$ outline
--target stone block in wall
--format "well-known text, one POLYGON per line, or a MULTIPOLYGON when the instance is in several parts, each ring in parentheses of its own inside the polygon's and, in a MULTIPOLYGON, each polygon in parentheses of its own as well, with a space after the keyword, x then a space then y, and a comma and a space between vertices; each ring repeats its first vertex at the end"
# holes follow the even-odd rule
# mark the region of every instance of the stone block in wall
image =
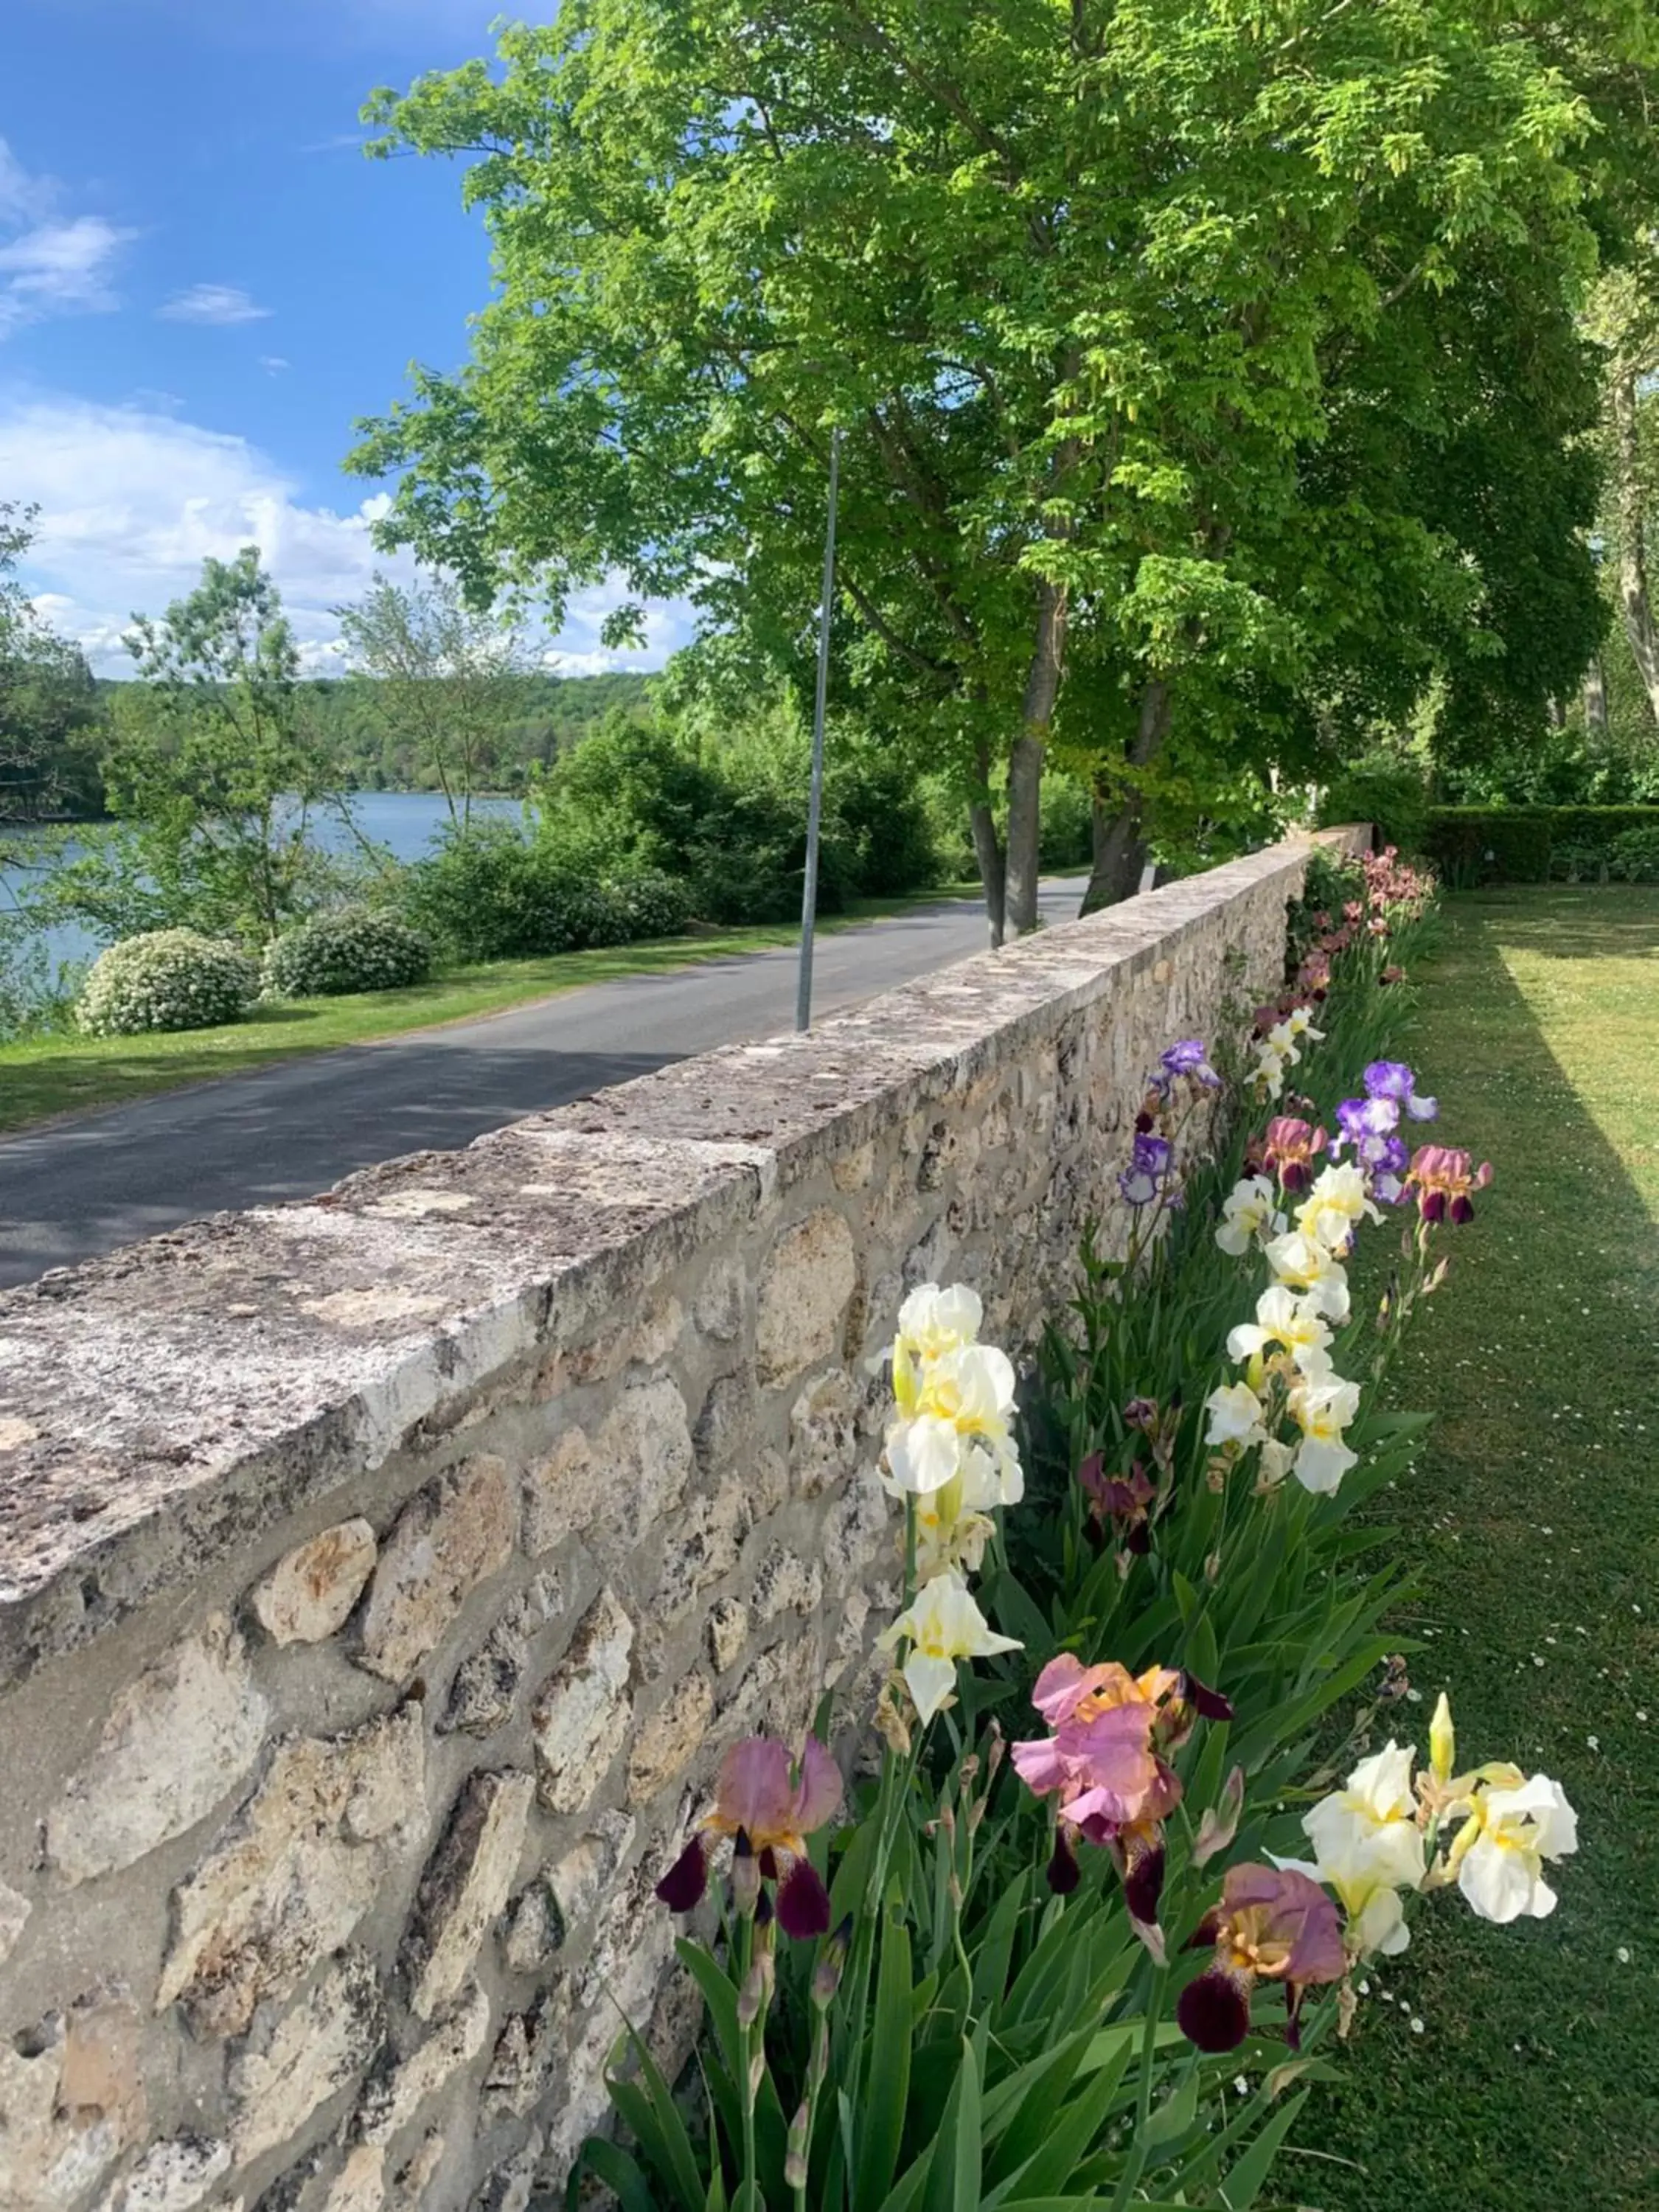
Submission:
POLYGON ((389 1868, 424 1823, 424 1730, 422 1707, 415 1703, 335 1740, 301 1738, 280 1744, 254 1796, 173 1895, 173 1939, 161 1973, 158 2008, 182 1999, 198 2033, 223 2035, 246 2031, 257 2004, 294 1990, 316 1959, 346 1941, 379 1895, 389 1868))
POLYGON ((709 1656, 717 1674, 726 1673, 741 1656, 749 1641, 750 1623, 747 1607, 736 1598, 723 1598, 712 1606, 706 1626, 705 1638, 709 1656))
POLYGON ((566 1656, 544 1685, 532 1716, 542 1799, 554 1813, 573 1813, 589 1802, 622 1740, 633 1712, 629 1679, 635 1628, 609 1588, 602 1590, 580 1623, 566 1656))
POLYGON ((705 1674, 695 1669, 675 1684, 666 1701, 641 1723, 630 1754, 628 1778, 628 1802, 635 1808, 645 1804, 666 1782, 683 1774, 694 1760, 707 1738, 715 1706, 713 1686, 705 1674))
POLYGON ((455 1997, 471 1972, 485 1936, 505 1907, 522 1850, 535 1784, 531 1774, 508 1771, 476 1774, 465 1784, 441 1839, 422 1874, 402 1959, 410 1979, 410 2008, 418 2018, 428 2020, 455 1997))
POLYGON ((483 1988, 471 1982, 415 2050, 402 2060, 383 2059, 364 2087, 352 2124, 353 2135, 365 2142, 385 2146, 416 2118, 422 2109, 480 2054, 487 2039, 490 2017, 489 2002, 483 1988))
POLYGON ((599 1555, 608 1561, 628 1553, 661 1516, 677 1506, 691 1472, 693 1455, 688 1408, 672 1377, 659 1376, 623 1389, 617 1403, 590 1438, 579 1429, 568 1431, 548 1456, 530 1469, 526 1484, 526 1546, 533 1556, 547 1551, 573 1534, 588 1534, 599 1555))
POLYGON ((839 1485, 858 1460, 861 1448, 860 1428, 864 1396, 858 1384, 844 1368, 838 1367, 807 1383, 790 1410, 790 1464, 796 1493, 811 1499, 839 1485))
POLYGON ((758 1287, 756 1331, 758 1373, 763 1383, 777 1383, 842 1352, 845 1319, 858 1284, 858 1261, 851 1230, 841 1213, 822 1207, 779 1237, 769 1255, 758 1287))
POLYGON ((352 2149, 320 2202, 319 2212, 384 2212, 386 2188, 384 2149, 374 2144, 360 2144, 352 2149))
POLYGON ((353 1946, 333 1955, 294 2005, 280 2013, 274 2005, 262 2008, 251 2032, 232 2057, 228 2075, 233 2146, 238 2164, 248 2163, 295 2136, 318 2111, 363 2073, 378 2053, 386 2030, 385 2004, 376 1962, 368 1952, 353 1946))
POLYGON ((252 1592, 249 1602, 254 1616, 276 1644, 319 1642, 336 1633, 344 1624, 362 1592, 377 1559, 377 1543, 372 1525, 362 1518, 353 1518, 327 1528, 288 1553, 252 1592))
POLYGON ((463 1732, 486 1737, 510 1721, 532 1662, 533 1639, 557 1616, 561 1607, 561 1581, 557 1573, 545 1571, 512 1603, 481 1647, 463 1661, 455 1674, 439 1733, 463 1732))
POLYGON ((71 1779, 46 1822, 46 1858, 65 1881, 75 1884, 130 1865, 158 1844, 196 1825, 249 1772, 258 1755, 266 1725, 267 1704, 254 1686, 245 1645, 225 1615, 216 1614, 142 1674, 117 1697, 90 1759, 71 1779))
POLYGON ((98 2212, 194 2212, 206 2202, 218 2180, 231 2168, 233 2154, 230 2144, 222 2139, 191 2136, 152 2143, 124 2175, 118 2177, 99 2204, 98 2212))
POLYGON ((443 1638, 473 1589, 504 1566, 514 1549, 520 1517, 516 1489, 502 1461, 485 1454, 430 1484, 404 1509, 381 1549, 362 1623, 359 1663, 389 1681, 403 1683, 443 1638))
POLYGON ((29 1900, 0 1880, 0 1966, 3 1965, 20 1938, 32 1911, 29 1900))
POLYGON ((587 1832, 562 1857, 547 1868, 546 1879, 559 1915, 562 1931, 580 1928, 587 1921, 599 1898, 611 1883, 632 1845, 637 1827, 633 1815, 619 1810, 605 1810, 592 1816, 587 1832))
POLYGON ((35 2027, 0 2039, 0 2212, 65 2212, 106 2174, 123 2153, 143 2138, 148 2106, 140 2069, 140 2018, 127 1990, 115 1985, 92 1990, 35 2027))
POLYGON ((568 1991, 562 1985, 543 1992, 528 2011, 508 2018, 495 2047, 480 2093, 485 2119, 526 2117, 550 2089, 562 2049, 569 2008, 568 1991))

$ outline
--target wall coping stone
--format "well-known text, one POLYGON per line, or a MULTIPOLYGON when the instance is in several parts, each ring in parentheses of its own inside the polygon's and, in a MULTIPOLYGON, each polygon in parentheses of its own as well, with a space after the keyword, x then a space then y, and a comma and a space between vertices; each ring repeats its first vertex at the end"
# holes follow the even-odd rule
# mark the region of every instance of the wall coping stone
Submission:
POLYGON ((1175 956, 1186 935, 1239 895, 1283 880, 1287 898, 1297 887, 1310 841, 1302 837, 963 962, 825 1020, 810 1033, 723 1048, 485 1135, 460 1152, 419 1152, 356 1174, 313 1200, 213 1216, 0 1297, 0 1688, 19 1680, 367 1469, 515 1360, 574 1339, 606 1311, 634 1302, 666 1270, 750 1220, 765 1201, 932 1101, 963 1087, 1133 975, 1175 956))

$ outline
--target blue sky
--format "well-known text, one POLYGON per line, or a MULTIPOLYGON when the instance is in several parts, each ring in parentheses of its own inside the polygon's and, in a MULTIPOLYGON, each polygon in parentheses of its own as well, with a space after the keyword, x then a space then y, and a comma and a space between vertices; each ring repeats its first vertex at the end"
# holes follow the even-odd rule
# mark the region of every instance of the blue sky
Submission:
MULTIPOLYGON (((82 640, 101 673, 127 672, 118 636, 133 611, 155 611, 192 582, 203 556, 260 542, 315 669, 334 665, 331 606, 360 592, 378 562, 368 538, 375 489, 340 473, 355 420, 398 396, 411 360, 453 368, 465 356, 467 319, 488 296, 488 247, 481 223, 460 210, 458 170, 445 162, 365 160, 357 111, 369 90, 487 52, 496 0, 0 0, 0 497, 39 501, 43 522, 28 581, 55 624, 82 640)), ((615 593, 584 594, 553 648, 570 670, 620 664, 599 648, 598 629, 615 593)), ((652 650, 622 665, 653 665, 685 635, 681 616, 665 609, 654 619, 652 650)))

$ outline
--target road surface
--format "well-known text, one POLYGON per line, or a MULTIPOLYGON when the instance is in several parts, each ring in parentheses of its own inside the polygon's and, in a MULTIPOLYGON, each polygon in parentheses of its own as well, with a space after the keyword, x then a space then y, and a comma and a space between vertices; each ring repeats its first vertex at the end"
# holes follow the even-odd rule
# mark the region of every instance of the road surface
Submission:
MULTIPOLYGON (((711 959, 706 965, 596 985, 493 1016, 284 1063, 0 1139, 0 1285, 15 1285, 210 1212, 310 1196, 356 1170, 421 1149, 462 1147, 486 1131, 715 1047, 792 1027, 797 973, 793 949, 711 959)), ((816 949, 814 1012, 820 1016, 970 956, 985 947, 983 914, 975 902, 950 900, 820 938, 816 949)), ((1050 922, 1074 917, 1084 885, 1081 878, 1044 883, 1042 911, 1050 922)))

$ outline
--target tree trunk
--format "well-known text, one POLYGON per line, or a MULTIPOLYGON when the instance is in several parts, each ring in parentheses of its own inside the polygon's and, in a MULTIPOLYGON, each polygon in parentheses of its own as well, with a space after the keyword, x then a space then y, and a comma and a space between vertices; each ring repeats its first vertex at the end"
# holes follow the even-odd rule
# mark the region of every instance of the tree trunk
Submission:
MULTIPOLYGON (((1093 866, 1080 910, 1085 915, 1135 895, 1146 860, 1146 842, 1141 833, 1142 804, 1139 793, 1133 791, 1115 815, 1097 799, 1093 811, 1093 866)), ((1136 768, 1146 765, 1161 748, 1169 728, 1170 710, 1168 686, 1160 679, 1152 679, 1143 692, 1137 732, 1129 750, 1129 763, 1136 768)))
POLYGON ((1597 654, 1590 662, 1583 680, 1583 707, 1587 732, 1605 739, 1608 732, 1608 718, 1604 667, 1601 656, 1597 654))
POLYGON ((1006 865, 1005 933, 1012 939, 1037 927, 1040 860, 1040 791, 1046 738, 1057 697, 1064 659, 1067 607, 1066 587, 1045 580, 1039 586, 1036 632, 1023 704, 1023 730, 1012 751, 1008 776, 1009 811, 1006 865))
POLYGON ((1619 526, 1619 585, 1621 610, 1629 645, 1656 720, 1659 720, 1659 635, 1656 631, 1649 595, 1644 541, 1645 507, 1639 466, 1637 379, 1633 369, 1616 374, 1613 381, 1613 410, 1616 434, 1619 526))
POLYGON ((990 949, 1000 949, 1004 940, 1006 886, 1005 857, 991 807, 988 802, 975 801, 970 809, 970 823, 974 845, 986 902, 990 949))

